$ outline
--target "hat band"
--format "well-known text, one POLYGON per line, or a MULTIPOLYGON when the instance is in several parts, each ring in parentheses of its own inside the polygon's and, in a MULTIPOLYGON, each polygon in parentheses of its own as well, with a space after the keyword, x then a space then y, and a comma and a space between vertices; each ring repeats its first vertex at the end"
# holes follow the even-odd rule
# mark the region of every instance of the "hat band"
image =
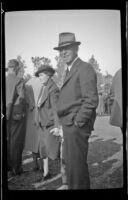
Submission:
POLYGON ((67 42, 63 42, 59 43, 59 46, 66 45, 70 44, 77 43, 76 41, 71 41, 67 42))

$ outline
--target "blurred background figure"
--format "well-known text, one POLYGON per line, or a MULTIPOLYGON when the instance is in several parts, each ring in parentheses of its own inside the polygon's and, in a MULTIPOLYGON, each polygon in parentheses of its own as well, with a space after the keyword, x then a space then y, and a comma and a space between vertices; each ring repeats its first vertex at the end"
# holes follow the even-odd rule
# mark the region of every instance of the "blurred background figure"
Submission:
POLYGON ((108 114, 108 109, 107 98, 108 98, 107 94, 104 94, 104 114, 108 115, 106 114, 108 114))
POLYGON ((112 99, 113 103, 111 108, 110 123, 111 125, 120 127, 122 131, 123 122, 122 121, 122 71, 120 68, 116 73, 114 77, 113 76, 112 85, 110 91, 110 99, 112 99))
POLYGON ((99 94, 99 103, 97 108, 96 111, 99 116, 103 116, 104 112, 104 97, 101 91, 99 94))
POLYGON ((7 131, 7 149, 8 169, 8 175, 18 175, 22 173, 23 172, 22 165, 22 155, 24 144, 26 124, 26 117, 25 119, 26 111, 26 105, 24 93, 24 81, 23 77, 24 73, 24 69, 20 67, 19 66, 19 62, 15 59, 11 59, 8 63, 8 67, 7 69, 8 73, 6 77, 6 111, 7 131))

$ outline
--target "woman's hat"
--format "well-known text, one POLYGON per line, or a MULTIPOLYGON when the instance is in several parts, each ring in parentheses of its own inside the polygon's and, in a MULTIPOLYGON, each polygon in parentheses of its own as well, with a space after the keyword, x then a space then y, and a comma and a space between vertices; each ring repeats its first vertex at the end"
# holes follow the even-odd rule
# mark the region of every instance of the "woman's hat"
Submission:
POLYGON ((42 74, 42 72, 50 76, 53 76, 55 72, 55 68, 54 70, 50 65, 40 65, 40 66, 35 74, 35 76, 37 76, 38 77, 41 72, 42 74))
POLYGON ((53 48, 56 50, 59 50, 66 46, 72 45, 76 44, 74 45, 79 45, 82 43, 77 41, 76 42, 75 34, 74 33, 64 32, 65 33, 60 33, 59 36, 59 42, 58 47, 53 48))

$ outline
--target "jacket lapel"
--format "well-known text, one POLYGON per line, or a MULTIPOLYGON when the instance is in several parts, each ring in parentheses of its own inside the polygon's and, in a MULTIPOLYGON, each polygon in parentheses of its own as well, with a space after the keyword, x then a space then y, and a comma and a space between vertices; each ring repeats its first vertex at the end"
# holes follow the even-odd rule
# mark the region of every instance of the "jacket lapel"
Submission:
POLYGON ((71 68, 70 72, 68 74, 65 78, 63 84, 61 88, 66 84, 77 70, 77 67, 81 61, 79 58, 78 58, 74 63, 72 67, 71 68))
POLYGON ((48 86, 44 86, 41 97, 41 100, 40 105, 42 105, 47 98, 48 96, 48 86))
POLYGON ((45 102, 47 98, 49 93, 49 89, 51 88, 52 84, 51 78, 46 86, 44 86, 43 92, 42 90, 42 95, 40 105, 41 105, 45 102))

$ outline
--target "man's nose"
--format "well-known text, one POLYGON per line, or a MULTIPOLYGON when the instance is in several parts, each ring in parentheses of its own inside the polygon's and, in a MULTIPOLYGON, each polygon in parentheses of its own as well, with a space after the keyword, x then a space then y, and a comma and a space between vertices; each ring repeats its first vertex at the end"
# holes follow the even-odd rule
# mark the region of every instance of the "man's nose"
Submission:
POLYGON ((62 49, 61 53, 63 54, 61 55, 65 55, 66 53, 66 49, 62 49))

